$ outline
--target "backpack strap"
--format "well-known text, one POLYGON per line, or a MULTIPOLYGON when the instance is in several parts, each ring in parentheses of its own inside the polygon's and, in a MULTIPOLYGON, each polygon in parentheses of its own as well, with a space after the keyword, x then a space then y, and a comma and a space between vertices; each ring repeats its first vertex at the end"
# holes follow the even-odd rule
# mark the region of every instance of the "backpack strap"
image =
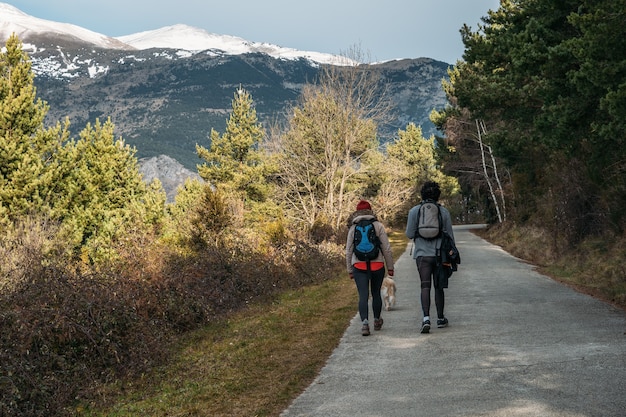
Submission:
POLYGON ((444 231, 443 218, 441 212, 441 205, 437 202, 435 202, 436 205, 438 210, 439 228, 439 237, 440 239, 443 235, 444 231))
POLYGON ((420 215, 422 207, 424 203, 424 201, 423 201, 418 205, 417 216, 415 226, 415 230, 413 236, 413 241, 419 237, 419 233, 418 232, 420 215))

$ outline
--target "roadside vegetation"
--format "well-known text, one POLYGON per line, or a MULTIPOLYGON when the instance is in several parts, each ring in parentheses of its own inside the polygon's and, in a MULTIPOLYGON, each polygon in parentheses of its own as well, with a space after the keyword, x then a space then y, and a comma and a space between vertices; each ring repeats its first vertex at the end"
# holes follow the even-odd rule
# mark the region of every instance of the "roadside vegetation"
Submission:
POLYGON ((626 238, 607 239, 603 237, 591 237, 586 239, 574 248, 565 247, 561 250, 557 251, 550 250, 546 242, 553 238, 548 231, 536 228, 515 226, 510 224, 492 226, 485 230, 475 232, 482 237, 491 242, 500 246, 508 252, 517 257, 538 266, 540 272, 572 287, 582 293, 588 294, 607 302, 619 308, 626 310, 626 270, 622 262, 626 257, 626 238))
POLYGON ((325 68, 319 80, 304 87, 300 100, 284 112, 283 122, 267 128, 258 122, 252 94, 243 85, 235 90, 225 132, 211 131, 206 142, 197 144, 199 181, 188 181, 179 190, 174 203, 167 204, 160 182, 143 183, 133 149, 116 136, 113 121, 96 119, 74 136, 70 121, 46 121, 47 104, 37 98, 30 63, 17 36, 11 36, 0 53, 0 258, 0 416, 276 415, 315 377, 356 311, 356 294, 344 270, 345 222, 358 200, 368 199, 392 234, 396 256, 406 248, 403 230, 408 209, 419 201, 418 189, 425 180, 437 180, 456 223, 490 223, 483 235, 521 258, 540 265, 544 272, 622 307, 626 299, 626 272, 624 268, 626 182, 624 89, 626 0, 592 2, 539 0, 501 3, 475 32, 464 26, 465 61, 457 63, 443 83, 450 105, 432 112, 431 118, 446 136, 424 138, 420 127, 410 123, 390 143, 379 144, 377 129, 390 115, 377 73, 356 50, 348 52, 351 65, 325 68))
MULTIPOLYGON (((180 415, 233 416, 277 416, 311 383, 325 363, 355 315, 358 299, 353 281, 349 279, 342 264, 327 272, 332 276, 324 282, 286 291, 270 300, 250 305, 245 309, 220 318, 214 323, 181 338, 172 346, 169 363, 134 380, 108 386, 99 394, 109 400, 102 406, 93 408, 83 405, 79 410, 81 415, 130 417, 139 415, 162 416, 180 415)), ((390 231, 390 239, 396 259, 405 251, 407 242, 404 233, 390 231)))

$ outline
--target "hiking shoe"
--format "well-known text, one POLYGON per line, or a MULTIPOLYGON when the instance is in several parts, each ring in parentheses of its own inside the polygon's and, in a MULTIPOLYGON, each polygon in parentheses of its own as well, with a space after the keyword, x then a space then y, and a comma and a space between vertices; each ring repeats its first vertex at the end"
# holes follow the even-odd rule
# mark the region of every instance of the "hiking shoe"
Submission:
POLYGON ((363 336, 369 336, 370 334, 370 329, 368 324, 363 324, 361 331, 363 336))
POLYGON ((383 319, 381 318, 379 319, 375 319, 374 322, 374 330, 377 331, 381 330, 383 323, 383 319))
POLYGON ((430 328, 431 326, 431 324, 429 320, 426 320, 422 322, 421 329, 420 333, 429 333, 430 328))
POLYGON ((448 326, 448 319, 444 317, 445 318, 438 319, 437 322, 437 327, 439 328, 443 328, 448 326))

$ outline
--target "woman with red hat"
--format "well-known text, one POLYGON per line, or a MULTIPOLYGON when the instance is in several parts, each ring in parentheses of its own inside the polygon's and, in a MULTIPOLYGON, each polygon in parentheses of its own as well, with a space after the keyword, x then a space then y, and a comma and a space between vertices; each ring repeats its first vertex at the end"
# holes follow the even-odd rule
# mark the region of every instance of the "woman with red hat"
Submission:
POLYGON ((355 281, 359 296, 359 313, 362 323, 362 336, 370 335, 369 318, 369 296, 371 290, 372 300, 372 307, 374 318, 374 330, 380 330, 383 324, 383 320, 381 316, 382 306, 382 299, 380 291, 385 274, 385 265, 387 268, 389 276, 394 276, 394 263, 390 243, 384 226, 377 218, 368 201, 362 200, 356 205, 356 210, 350 217, 348 223, 349 228, 346 245, 346 266, 351 279, 355 281), (361 249, 362 245, 371 242, 376 247, 366 252, 361 249), (366 235, 372 236, 369 240, 366 235), (374 234, 369 234, 370 230, 374 234))

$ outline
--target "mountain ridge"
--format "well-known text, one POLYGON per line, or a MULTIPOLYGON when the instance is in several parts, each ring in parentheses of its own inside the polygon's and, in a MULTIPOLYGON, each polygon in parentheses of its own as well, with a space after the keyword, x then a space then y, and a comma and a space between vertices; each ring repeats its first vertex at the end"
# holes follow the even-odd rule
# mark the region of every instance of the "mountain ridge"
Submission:
POLYGON ((196 52, 208 50, 229 55, 233 55, 262 52, 274 57, 284 59, 297 59, 304 58, 322 64, 345 65, 352 63, 349 59, 335 55, 310 51, 302 51, 268 43, 252 42, 236 36, 214 34, 203 29, 182 24, 167 26, 157 29, 123 36, 113 37, 94 32, 76 25, 51 21, 31 16, 7 3, 0 3, 0 36, 6 40, 14 31, 23 42, 40 39, 44 35, 62 38, 81 40, 92 44, 96 47, 125 50, 174 49, 196 52))
POLYGON ((60 38, 74 39, 91 43, 102 48, 123 49, 135 49, 132 46, 123 44, 120 40, 97 33, 73 24, 56 22, 38 18, 27 14, 15 7, 7 3, 0 3, 0 35, 5 41, 13 32, 23 41, 36 38, 40 35, 48 33, 53 36, 60 38))

